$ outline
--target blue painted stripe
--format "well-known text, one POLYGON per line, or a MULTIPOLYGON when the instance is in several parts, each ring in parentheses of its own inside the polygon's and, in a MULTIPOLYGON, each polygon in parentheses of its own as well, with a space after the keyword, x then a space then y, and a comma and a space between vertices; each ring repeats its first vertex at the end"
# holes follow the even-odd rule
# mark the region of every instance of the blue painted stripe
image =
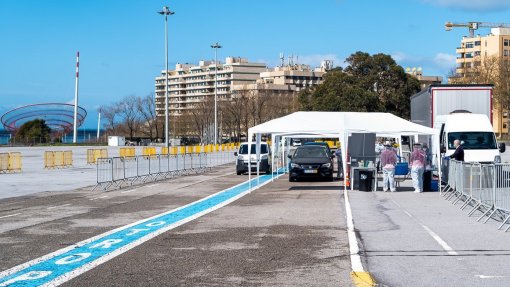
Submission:
MULTIPOLYGON (((161 230, 197 215, 249 191, 250 186, 250 182, 247 181, 239 185, 230 188, 198 201, 169 213, 164 213, 151 219, 138 224, 119 229, 115 232, 95 239, 85 244, 64 252, 41 261, 35 264, 6 276, 0 278, 0 286, 40 286, 71 273, 87 264, 91 264, 95 261, 104 257, 117 250, 128 247, 138 240, 142 243, 144 238, 161 230)), ((271 175, 263 175, 251 180, 251 185, 252 188, 261 186, 271 180, 271 175)), ((132 248, 137 245, 129 247, 132 248)))

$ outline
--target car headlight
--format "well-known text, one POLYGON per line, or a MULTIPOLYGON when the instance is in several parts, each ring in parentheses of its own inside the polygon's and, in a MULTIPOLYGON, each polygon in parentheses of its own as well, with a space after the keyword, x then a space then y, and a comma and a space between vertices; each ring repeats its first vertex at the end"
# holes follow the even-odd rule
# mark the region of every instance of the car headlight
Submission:
POLYGON ((322 164, 322 167, 328 168, 331 167, 331 163, 325 163, 327 164, 322 164))
POLYGON ((241 155, 239 155, 238 158, 239 161, 244 161, 244 157, 241 155))
POLYGON ((300 165, 299 164, 291 163, 291 168, 300 168, 300 165))
POLYGON ((266 154, 267 155, 262 155, 261 158, 261 160, 267 160, 268 159, 268 155, 266 154))
POLYGON ((500 155, 496 155, 494 159, 494 163, 501 163, 501 156, 500 155))

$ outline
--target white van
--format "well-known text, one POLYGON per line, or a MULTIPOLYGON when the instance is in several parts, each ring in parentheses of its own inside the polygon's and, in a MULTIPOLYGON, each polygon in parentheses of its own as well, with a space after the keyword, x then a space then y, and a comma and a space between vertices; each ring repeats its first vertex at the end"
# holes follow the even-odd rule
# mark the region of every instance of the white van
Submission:
POLYGON ((448 156, 454 153, 455 149, 454 144, 454 140, 459 139, 464 150, 464 161, 469 162, 492 163, 501 161, 500 152, 505 152, 505 144, 501 143, 499 147, 491 124, 487 116, 483 114, 459 113, 453 113, 451 114, 438 116, 435 120, 433 127, 440 130, 440 148, 443 156, 448 156))
MULTIPOLYGON (((244 173, 248 172, 248 165, 249 161, 248 156, 248 142, 240 143, 239 151, 233 154, 237 157, 236 164, 236 172, 238 176, 244 173)), ((260 147, 260 164, 259 171, 268 174, 272 172, 271 168, 270 159, 270 150, 269 145, 265 142, 261 142, 260 147)), ((257 169, 256 154, 256 144, 252 142, 250 151, 251 157, 251 171, 255 173, 257 169)))

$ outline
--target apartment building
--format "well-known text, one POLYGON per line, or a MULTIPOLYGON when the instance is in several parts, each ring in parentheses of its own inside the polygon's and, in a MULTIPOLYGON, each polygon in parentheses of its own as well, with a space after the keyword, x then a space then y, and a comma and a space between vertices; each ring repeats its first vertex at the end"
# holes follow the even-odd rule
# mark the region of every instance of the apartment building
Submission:
MULTIPOLYGON (((259 80, 260 73, 266 71, 266 65, 263 63, 253 63, 244 58, 234 57, 227 57, 224 64, 220 63, 215 65, 214 61, 200 61, 198 65, 182 64, 176 64, 175 70, 168 71, 169 109, 170 116, 178 116, 191 109, 198 103, 215 94, 215 82, 216 66, 218 67, 217 76, 217 96, 219 101, 230 99, 233 85, 242 85, 255 83, 258 78, 259 80)), ((166 72, 162 71, 161 75, 156 78, 155 88, 156 96, 156 112, 158 116, 164 116, 165 112, 165 94, 166 72)))
MULTIPOLYGON (((476 35, 475 37, 463 37, 460 46, 456 48, 457 57, 456 62, 456 75, 449 78, 449 82, 454 83, 463 82, 463 79, 473 77, 475 73, 479 73, 477 69, 482 65, 486 65, 493 59, 510 61, 510 28, 492 28, 491 33, 485 36, 476 35)), ((493 127, 496 134, 501 135, 507 135, 509 130, 508 127, 508 111, 502 110, 495 101, 493 112, 493 127)), ((497 74, 497 67, 493 72, 497 74)))
POLYGON ((327 71, 328 66, 323 63, 320 67, 313 69, 307 65, 300 64, 280 66, 272 68, 260 73, 260 76, 255 83, 248 84, 234 85, 233 88, 234 91, 246 90, 252 90, 259 91, 263 90, 268 91, 283 92, 296 93, 304 89, 321 84, 323 80, 323 76, 327 71))
POLYGON ((420 85, 421 90, 428 88, 427 87, 434 84, 441 84, 443 80, 444 79, 440 76, 424 76, 421 68, 412 67, 414 68, 412 68, 408 67, 404 69, 406 73, 414 77, 419 81, 420 85))

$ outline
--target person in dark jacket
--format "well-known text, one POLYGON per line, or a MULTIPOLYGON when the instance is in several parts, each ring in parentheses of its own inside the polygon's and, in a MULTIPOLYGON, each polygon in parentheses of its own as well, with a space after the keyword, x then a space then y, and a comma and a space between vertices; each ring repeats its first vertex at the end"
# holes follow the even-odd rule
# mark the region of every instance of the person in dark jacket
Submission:
POLYGON ((456 139, 454 142, 454 147, 456 148, 455 152, 451 155, 449 157, 454 159, 458 161, 464 161, 464 151, 460 143, 460 140, 456 139))

